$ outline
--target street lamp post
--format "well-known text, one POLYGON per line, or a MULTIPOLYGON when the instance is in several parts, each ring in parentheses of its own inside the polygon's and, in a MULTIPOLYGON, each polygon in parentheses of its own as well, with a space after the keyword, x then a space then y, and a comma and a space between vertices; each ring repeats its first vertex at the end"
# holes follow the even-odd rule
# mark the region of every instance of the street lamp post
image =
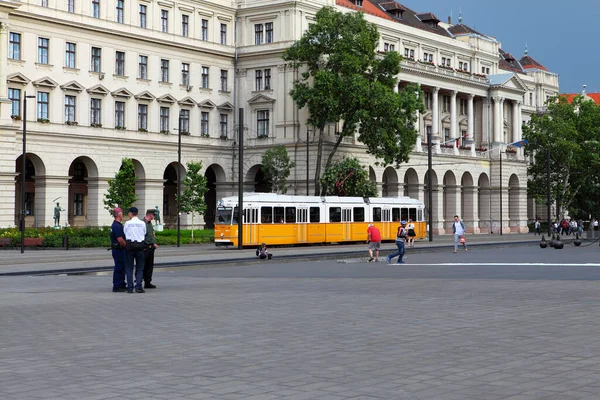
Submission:
POLYGON ((25 194, 26 170, 26 132, 27 110, 27 98, 36 98, 32 95, 28 95, 24 91, 23 108, 23 120, 22 139, 22 164, 21 179, 22 177, 21 186, 21 215, 20 222, 21 236, 21 240, 20 247, 21 253, 24 253, 25 224, 26 203, 25 194))
POLYGON ((177 177, 177 247, 180 247, 180 231, 181 209, 181 198, 180 200, 181 194, 181 146, 182 124, 181 111, 179 114, 179 120, 178 127, 179 125, 178 134, 178 154, 177 177))
POLYGON ((551 200, 550 177, 550 150, 548 147, 546 150, 546 180, 547 188, 546 186, 547 192, 547 210, 548 230, 548 234, 550 237, 551 233, 551 200))
POLYGON ((432 152, 431 131, 428 131, 427 134, 428 156, 428 174, 427 172, 428 177, 427 181, 428 191, 428 205, 429 203, 428 218, 429 227, 428 238, 429 242, 433 242, 433 226, 432 203, 433 199, 432 186, 432 152))
POLYGON ((238 140, 238 148, 239 152, 238 167, 238 249, 241 250, 243 249, 243 197, 244 181, 243 177, 244 143, 244 109, 239 107, 238 140))
POLYGON ((500 177, 499 182, 500 206, 499 211, 500 209, 500 214, 499 218, 500 222, 500 234, 502 237, 503 233, 503 203, 502 182, 502 155, 503 153, 501 148, 500 147, 499 156, 499 173, 500 177))

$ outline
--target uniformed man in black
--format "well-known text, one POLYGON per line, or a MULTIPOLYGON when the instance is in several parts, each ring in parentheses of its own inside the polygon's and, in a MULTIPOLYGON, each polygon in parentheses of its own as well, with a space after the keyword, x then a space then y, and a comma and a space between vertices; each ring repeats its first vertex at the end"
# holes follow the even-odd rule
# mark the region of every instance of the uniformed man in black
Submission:
POLYGON ((123 224, 122 226, 123 210, 120 208, 115 208, 113 211, 114 222, 111 226, 110 235, 112 255, 114 261, 113 284, 113 292, 126 292, 125 275, 126 253, 125 249, 126 245, 123 224))
POLYGON ((143 276, 145 289, 156 289, 155 285, 151 283, 152 279, 154 262, 154 254, 158 246, 154 229, 152 222, 155 216, 155 209, 148 209, 144 218, 144 222, 146 223, 146 229, 145 242, 148 246, 144 251, 144 257, 145 261, 144 268, 144 272, 143 276))

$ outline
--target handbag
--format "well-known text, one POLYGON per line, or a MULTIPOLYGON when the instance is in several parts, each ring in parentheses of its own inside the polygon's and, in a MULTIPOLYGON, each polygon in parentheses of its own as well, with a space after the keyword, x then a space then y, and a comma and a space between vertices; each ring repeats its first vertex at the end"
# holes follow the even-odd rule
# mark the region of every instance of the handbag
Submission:
POLYGON ((465 244, 466 243, 466 239, 465 235, 461 235, 459 239, 459 241, 461 244, 465 244))

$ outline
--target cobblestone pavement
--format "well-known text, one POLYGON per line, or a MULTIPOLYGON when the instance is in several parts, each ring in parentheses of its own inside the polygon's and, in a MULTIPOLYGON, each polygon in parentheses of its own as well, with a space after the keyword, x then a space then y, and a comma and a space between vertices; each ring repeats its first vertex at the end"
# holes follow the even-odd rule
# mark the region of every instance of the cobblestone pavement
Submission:
MULTIPOLYGON (((142 294, 110 293, 110 276, 3 277, 0 282, 0 400, 51 399, 236 399, 255 400, 288 399, 501 400, 549 400, 600 399, 600 315, 598 281, 552 278, 508 279, 506 273, 493 279, 462 279, 393 275, 370 278, 259 277, 253 278, 200 277, 160 271, 156 279, 159 289, 142 294)), ((365 263, 346 266, 371 270, 375 265, 365 263)), ((586 268, 570 270, 574 276, 586 268)), ((554 249, 544 254, 551 260, 554 249)), ((325 269, 335 266, 322 262, 325 269)), ((382 265, 375 268, 400 268, 382 265)))

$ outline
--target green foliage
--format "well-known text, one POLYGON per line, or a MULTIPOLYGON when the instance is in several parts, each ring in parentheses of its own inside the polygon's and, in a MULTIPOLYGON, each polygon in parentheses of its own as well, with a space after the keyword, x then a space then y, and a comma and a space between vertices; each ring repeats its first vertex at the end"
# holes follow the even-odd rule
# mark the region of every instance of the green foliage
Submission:
POLYGON ((344 157, 340 160, 331 164, 325 171, 321 181, 324 191, 324 195, 364 197, 377 197, 377 192, 376 184, 370 181, 368 171, 362 167, 359 160, 355 158, 344 157), (336 187, 336 183, 343 181, 342 187, 343 192, 336 187))
POLYGON ((183 182, 184 190, 181 196, 181 211, 184 213, 191 213, 192 217, 192 233, 191 237, 194 242, 194 220, 195 214, 201 215, 206 211, 205 194, 208 190, 207 185, 207 180, 203 173, 200 172, 202 168, 202 161, 197 162, 187 162, 187 173, 183 182))
POLYGON ((329 7, 324 7, 316 13, 316 23, 311 25, 300 40, 287 49, 283 57, 294 68, 304 68, 300 78, 289 93, 301 109, 305 107, 309 110, 308 124, 317 128, 319 137, 315 176, 316 194, 319 194, 320 168, 323 151, 324 131, 326 125, 343 121, 342 129, 326 163, 326 169, 330 164, 343 138, 359 132, 359 139, 376 158, 380 159, 383 165, 405 163, 416 140, 415 122, 418 112, 424 109, 420 96, 421 91, 416 85, 410 85, 398 93, 394 92, 402 58, 397 52, 388 52, 379 57, 376 51, 379 44, 379 34, 375 25, 366 21, 362 13, 340 13, 329 7))
POLYGON ((125 211, 131 207, 138 199, 135 193, 135 183, 137 179, 135 172, 133 161, 128 158, 123 158, 120 170, 116 173, 114 178, 108 178, 108 189, 103 202, 106 208, 112 216, 112 210, 117 207, 121 208, 125 211))
POLYGON ((599 208, 600 158, 600 107, 593 102, 577 95, 570 105, 564 95, 547 100, 547 113, 538 115, 534 114, 528 124, 523 126, 523 137, 527 140, 526 155, 534 157, 528 168, 529 179, 528 188, 529 194, 541 203, 546 203, 546 150, 550 150, 550 175, 551 197, 557 202, 558 216, 563 216, 563 209, 596 215, 599 208))
POLYGON ((273 192, 281 194, 285 194, 287 191, 287 179, 291 173, 291 169, 295 167, 295 162, 292 161, 289 156, 287 150, 282 144, 266 151, 262 158, 262 170, 265 176, 265 178, 271 185, 273 192))

